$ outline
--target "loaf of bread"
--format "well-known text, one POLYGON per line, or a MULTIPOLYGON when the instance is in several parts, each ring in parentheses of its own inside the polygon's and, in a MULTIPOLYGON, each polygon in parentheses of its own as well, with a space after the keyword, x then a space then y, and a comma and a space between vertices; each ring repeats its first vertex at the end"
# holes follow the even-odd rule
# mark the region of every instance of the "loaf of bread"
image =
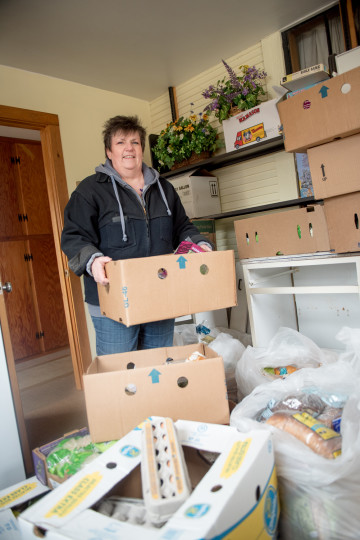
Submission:
POLYGON ((341 453, 342 438, 340 434, 321 423, 315 418, 306 412, 302 412, 292 413, 283 411, 281 412, 276 412, 267 419, 266 423, 285 431, 294 436, 312 449, 316 453, 326 458, 330 459, 338 457, 341 453))

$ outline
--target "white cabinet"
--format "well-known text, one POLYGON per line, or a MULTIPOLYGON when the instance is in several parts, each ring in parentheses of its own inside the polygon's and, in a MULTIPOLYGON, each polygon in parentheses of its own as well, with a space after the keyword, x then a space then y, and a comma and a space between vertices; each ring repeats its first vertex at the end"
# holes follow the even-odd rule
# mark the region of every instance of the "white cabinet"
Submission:
POLYGON ((341 256, 328 254, 324 255, 312 254, 298 256, 242 260, 251 332, 254 347, 266 347, 279 328, 283 326, 297 330, 314 341, 321 348, 341 349, 342 345, 335 337, 338 331, 344 326, 360 329, 360 256, 348 255, 341 256))

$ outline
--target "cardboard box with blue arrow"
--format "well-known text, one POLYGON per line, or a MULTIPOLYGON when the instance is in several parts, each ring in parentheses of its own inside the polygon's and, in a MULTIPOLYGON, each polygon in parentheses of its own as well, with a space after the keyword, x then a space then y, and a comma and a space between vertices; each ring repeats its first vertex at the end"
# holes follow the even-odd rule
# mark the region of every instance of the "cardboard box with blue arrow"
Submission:
POLYGON ((101 312, 106 316, 127 326, 226 308, 237 305, 236 280, 234 250, 198 253, 173 254, 151 257, 112 261, 106 264, 106 272, 110 283, 106 287, 99 285, 98 288, 101 312))
POLYGON ((167 416, 175 420, 182 419, 221 424, 227 424, 229 420, 229 407, 223 359, 209 347, 201 343, 191 345, 142 350, 96 357, 90 365, 83 379, 89 431, 93 442, 99 442, 119 439, 149 416, 167 416))
POLYGON ((327 143, 336 139, 350 136, 360 131, 360 109, 359 105, 360 89, 360 67, 358 67, 320 83, 288 99, 281 102, 277 105, 283 131, 285 150, 289 152, 303 152, 310 148, 327 143))

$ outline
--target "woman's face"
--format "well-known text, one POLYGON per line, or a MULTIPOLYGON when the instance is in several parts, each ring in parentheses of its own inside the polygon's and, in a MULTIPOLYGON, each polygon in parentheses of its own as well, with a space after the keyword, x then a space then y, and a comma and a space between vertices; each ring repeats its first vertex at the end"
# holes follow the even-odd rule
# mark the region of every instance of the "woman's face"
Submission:
POLYGON ((111 150, 106 151, 108 157, 112 162, 112 166, 122 177, 134 172, 141 172, 142 168, 143 154, 140 137, 137 132, 127 133, 126 134, 120 131, 113 136, 111 144, 111 150))

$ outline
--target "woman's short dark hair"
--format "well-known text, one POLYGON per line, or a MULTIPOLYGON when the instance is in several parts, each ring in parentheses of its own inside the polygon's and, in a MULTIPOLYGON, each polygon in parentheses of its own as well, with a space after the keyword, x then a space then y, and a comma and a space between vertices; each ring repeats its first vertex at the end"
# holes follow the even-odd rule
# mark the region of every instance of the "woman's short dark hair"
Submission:
POLYGON ((111 118, 105 122, 103 133, 102 131, 105 150, 105 156, 107 150, 111 150, 111 144, 113 136, 121 130, 124 134, 128 134, 134 132, 138 133, 140 137, 141 145, 143 152, 145 148, 146 130, 141 124, 137 116, 116 116, 111 118))

